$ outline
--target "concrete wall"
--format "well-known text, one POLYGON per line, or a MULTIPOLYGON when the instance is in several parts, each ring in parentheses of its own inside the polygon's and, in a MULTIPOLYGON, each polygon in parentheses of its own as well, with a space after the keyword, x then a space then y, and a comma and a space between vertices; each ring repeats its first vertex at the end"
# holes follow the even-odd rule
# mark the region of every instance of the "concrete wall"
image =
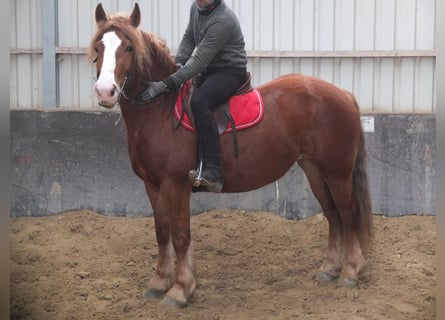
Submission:
MULTIPOLYGON (((25 111, 13 110, 10 117, 11 139, 10 153, 11 179, 11 216, 39 215, 50 215, 72 210, 89 209, 108 215, 148 215, 152 213, 142 182, 132 172, 127 151, 125 127, 122 120, 116 124, 120 114, 114 112, 46 111, 25 111)), ((409 214, 436 214, 435 207, 436 171, 435 116, 430 114, 425 115, 403 114, 371 115, 363 117, 368 153, 368 164, 374 212, 391 216, 409 214)), ((191 205, 192 212, 196 213, 215 208, 232 208, 270 211, 291 219, 303 218, 321 211, 299 166, 294 166, 283 178, 274 183, 252 192, 220 195, 207 193, 193 194, 191 205)))

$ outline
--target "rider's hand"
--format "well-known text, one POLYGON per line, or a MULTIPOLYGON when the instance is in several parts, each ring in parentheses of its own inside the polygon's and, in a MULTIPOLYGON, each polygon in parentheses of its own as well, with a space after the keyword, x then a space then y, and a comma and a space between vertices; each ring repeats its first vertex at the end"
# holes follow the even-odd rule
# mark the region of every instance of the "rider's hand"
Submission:
POLYGON ((161 94, 169 91, 165 83, 162 81, 152 82, 154 81, 148 81, 142 83, 145 87, 141 93, 136 97, 135 101, 140 104, 145 104, 149 102, 156 97, 161 94))

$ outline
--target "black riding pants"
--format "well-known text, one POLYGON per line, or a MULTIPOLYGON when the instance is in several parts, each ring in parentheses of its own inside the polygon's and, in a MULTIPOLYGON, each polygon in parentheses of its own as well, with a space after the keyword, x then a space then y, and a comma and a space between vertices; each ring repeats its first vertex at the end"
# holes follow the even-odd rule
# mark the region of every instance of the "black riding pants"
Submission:
POLYGON ((227 101, 246 80, 246 73, 244 72, 233 73, 221 70, 206 75, 205 79, 200 88, 196 90, 191 99, 191 107, 193 115, 195 118, 216 107, 227 101))

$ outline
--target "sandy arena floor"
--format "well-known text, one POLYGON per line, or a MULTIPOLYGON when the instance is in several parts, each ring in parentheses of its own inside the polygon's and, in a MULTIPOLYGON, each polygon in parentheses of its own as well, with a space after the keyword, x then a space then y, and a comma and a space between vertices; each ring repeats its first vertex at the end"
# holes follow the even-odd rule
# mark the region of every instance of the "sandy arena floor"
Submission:
POLYGON ((327 221, 319 214, 301 221, 290 221, 270 213, 221 210, 215 210, 192 217, 192 235, 194 240, 195 274, 198 284, 192 302, 184 309, 172 309, 159 304, 159 300, 150 300, 143 297, 145 286, 155 269, 157 253, 153 218, 143 217, 134 218, 108 217, 87 211, 66 213, 58 216, 10 218, 11 319, 86 319, 209 319, 213 320, 234 319, 240 320, 249 319, 346 319, 350 320, 393 319, 435 319, 436 301, 436 266, 435 262, 436 218, 429 216, 408 216, 395 218, 375 217, 375 238, 372 250, 367 256, 368 263, 361 276, 359 289, 336 288, 334 284, 320 286, 316 279, 317 270, 321 263, 327 244, 327 221))

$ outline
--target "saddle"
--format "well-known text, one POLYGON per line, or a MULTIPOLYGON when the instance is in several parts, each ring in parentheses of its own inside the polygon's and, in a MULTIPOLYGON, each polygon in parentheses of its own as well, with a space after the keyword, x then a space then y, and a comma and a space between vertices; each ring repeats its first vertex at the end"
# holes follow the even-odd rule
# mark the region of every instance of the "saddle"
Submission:
MULTIPOLYGON (((211 110, 216 122, 219 134, 232 133, 233 135, 235 156, 238 157, 238 144, 237 131, 248 128, 260 122, 264 114, 264 110, 261 96, 259 92, 251 86, 251 74, 248 72, 244 83, 227 101, 211 110)), ((200 87, 204 79, 202 76, 198 76, 187 82, 180 88, 174 112, 174 119, 177 123, 173 123, 173 128, 176 129, 181 125, 185 128, 196 133, 195 125, 191 109, 191 98, 195 90, 200 87)))

